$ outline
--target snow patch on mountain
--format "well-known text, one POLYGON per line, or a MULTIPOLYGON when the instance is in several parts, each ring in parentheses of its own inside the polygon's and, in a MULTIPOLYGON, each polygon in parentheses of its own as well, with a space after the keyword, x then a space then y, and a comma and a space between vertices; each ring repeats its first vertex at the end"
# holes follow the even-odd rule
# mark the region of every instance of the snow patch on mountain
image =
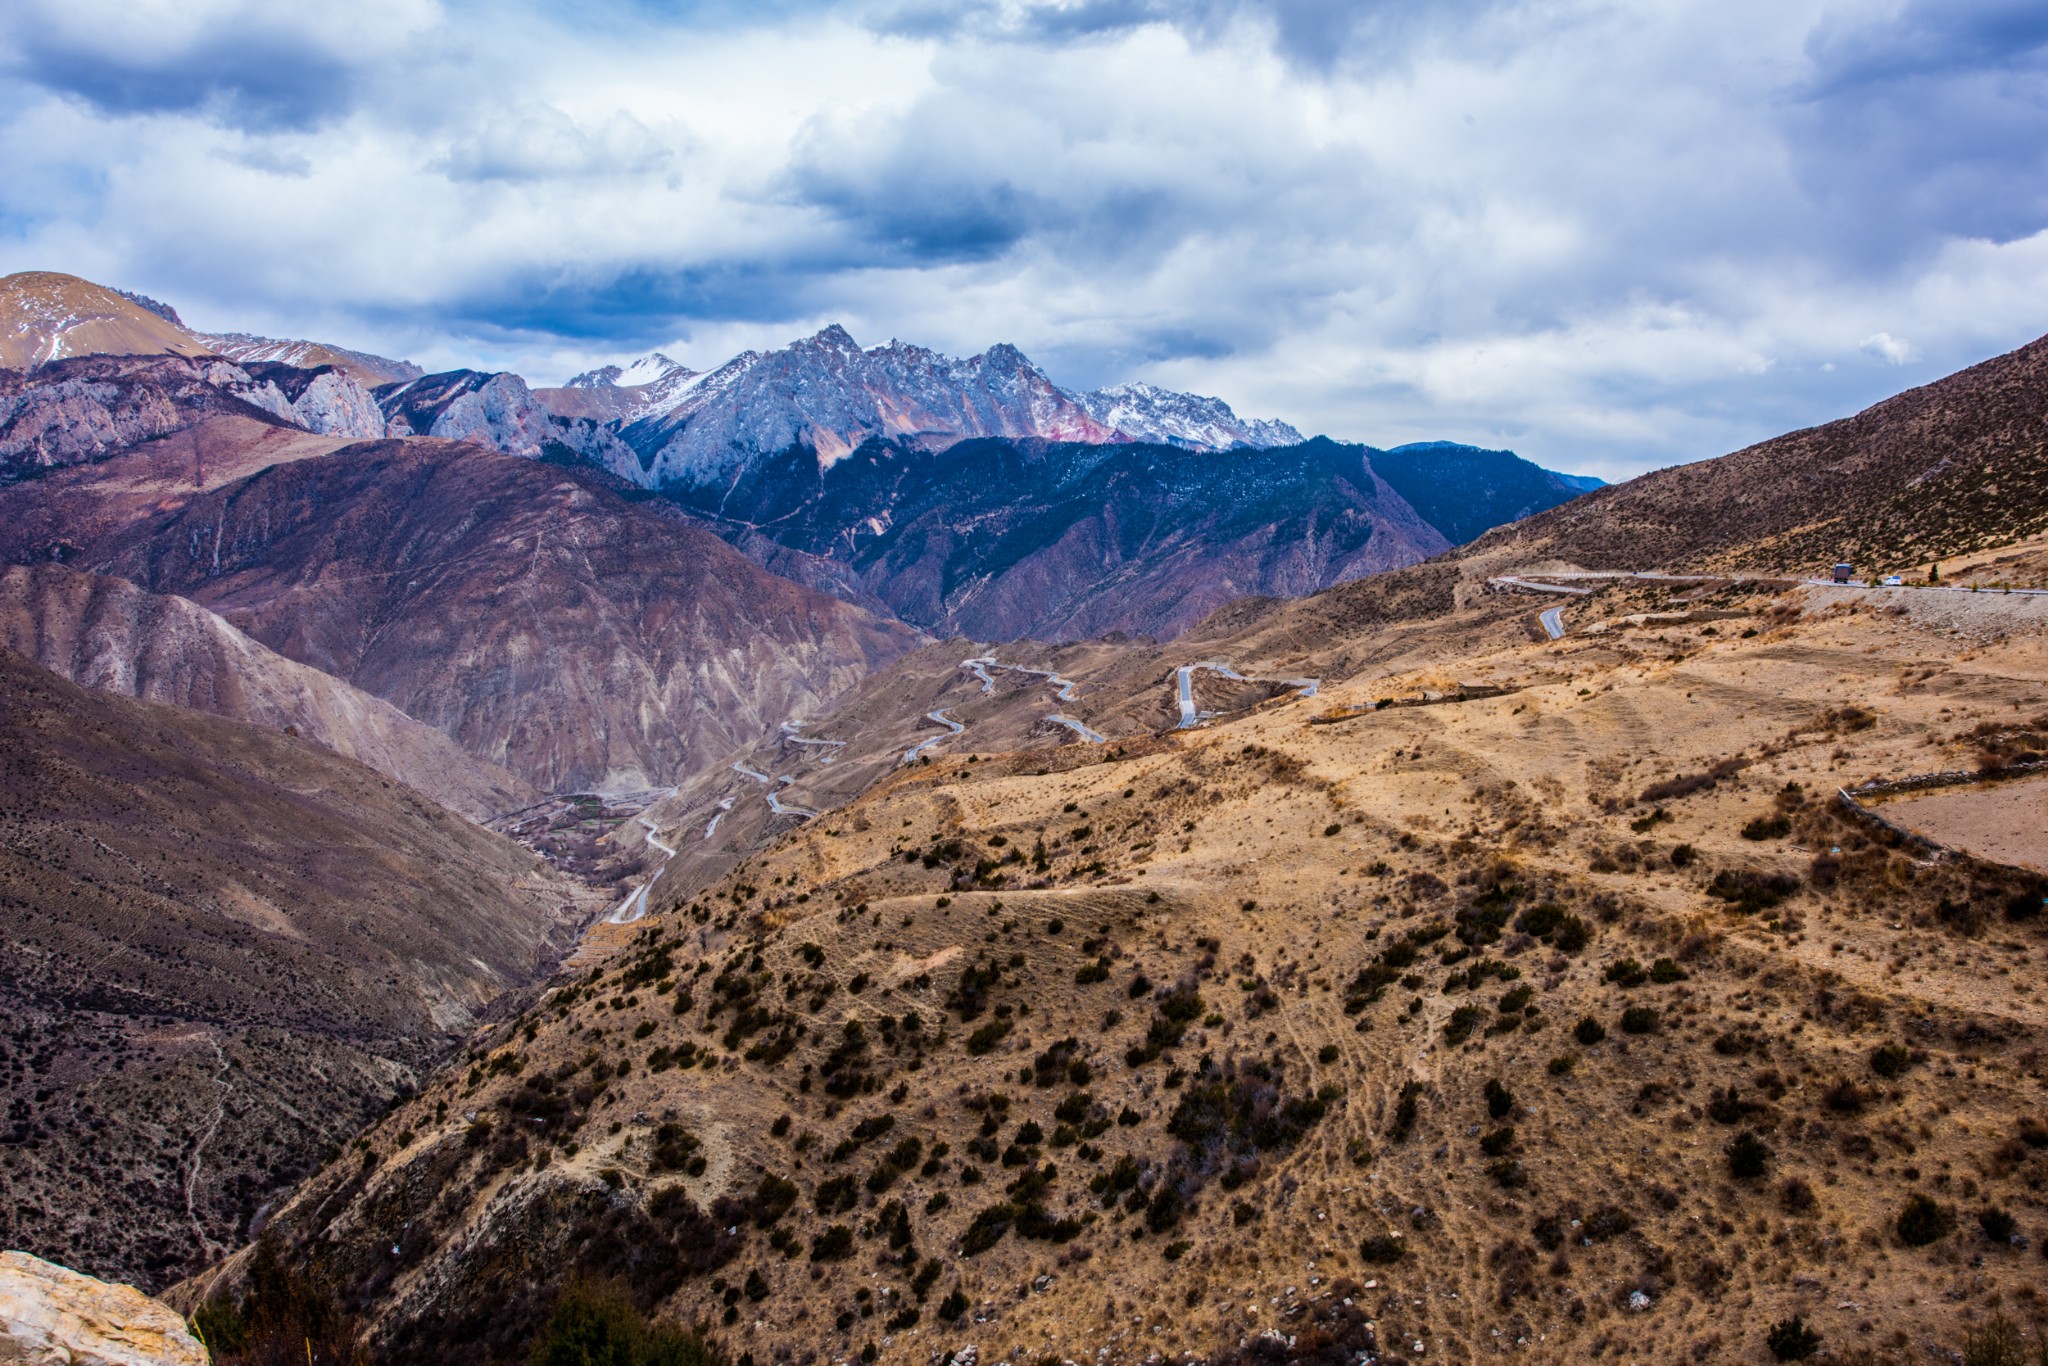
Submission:
POLYGON ((1192 449, 1223 450, 1240 447, 1268 448, 1300 444, 1305 438, 1292 425, 1276 420, 1240 419, 1222 399, 1167 390, 1147 383, 1135 382, 1078 394, 1076 400, 1092 417, 1131 440, 1158 442, 1192 449))

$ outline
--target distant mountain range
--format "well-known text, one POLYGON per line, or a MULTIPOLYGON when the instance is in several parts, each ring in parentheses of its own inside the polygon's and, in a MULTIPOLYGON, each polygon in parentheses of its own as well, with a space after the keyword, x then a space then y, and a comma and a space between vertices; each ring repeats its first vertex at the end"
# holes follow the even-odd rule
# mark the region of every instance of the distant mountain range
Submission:
POLYGON ((865 350, 836 325, 775 351, 751 351, 702 373, 657 353, 537 391, 516 373, 420 368, 320 343, 193 332, 170 305, 49 272, 0 279, 0 487, 14 486, 0 531, 0 560, 57 561, 198 602, 288 660, 334 674, 539 789, 656 787, 698 771, 764 729, 814 711, 930 634, 994 640, 1176 635, 1236 597, 1298 595, 1431 557, 1494 526, 1572 500, 1585 485, 1502 452, 1440 443, 1386 451, 1303 437, 1287 423, 1240 418, 1224 401, 1135 384, 1087 392, 1064 390, 1012 345, 960 359, 900 342, 865 350))
POLYGON ((962 360, 899 341, 864 351, 844 328, 834 325, 776 352, 746 352, 712 371, 697 373, 660 354, 575 376, 564 390, 541 391, 541 400, 566 416, 605 416, 619 423, 621 434, 639 457, 639 471, 616 471, 650 487, 710 484, 753 459, 804 445, 827 466, 873 438, 929 447, 977 437, 1029 438, 1090 443, 1149 441, 1205 451, 1298 444, 1302 434, 1284 422, 1242 420, 1222 401, 1135 384, 1081 394, 1061 389, 1014 346, 1002 345, 962 360))

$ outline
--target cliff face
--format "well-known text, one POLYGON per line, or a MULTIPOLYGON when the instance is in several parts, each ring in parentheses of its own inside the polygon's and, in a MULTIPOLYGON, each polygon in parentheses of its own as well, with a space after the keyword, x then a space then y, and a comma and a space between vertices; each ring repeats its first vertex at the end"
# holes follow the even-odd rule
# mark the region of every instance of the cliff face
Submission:
POLYGON ((79 552, 150 589, 193 598, 280 653, 344 679, 453 737, 466 749, 544 789, 665 787, 791 716, 807 714, 916 642, 911 630, 769 574, 660 504, 627 499, 603 476, 458 446, 389 440, 269 469, 187 501, 168 517, 128 524, 79 552))
POLYGON ((498 767, 465 754, 450 738, 334 677, 277 654, 198 605, 179 597, 149 593, 124 580, 82 573, 55 563, 0 569, 0 644, 83 686, 193 709, 278 731, 291 727, 303 739, 365 764, 476 821, 527 805, 539 797, 532 787, 498 767))

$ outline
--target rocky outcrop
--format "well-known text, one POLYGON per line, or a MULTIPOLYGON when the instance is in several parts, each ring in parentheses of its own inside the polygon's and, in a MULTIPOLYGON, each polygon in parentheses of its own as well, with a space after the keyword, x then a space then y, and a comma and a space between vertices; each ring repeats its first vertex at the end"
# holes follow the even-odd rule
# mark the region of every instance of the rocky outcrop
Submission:
POLYGON ((355 759, 477 821, 537 801, 534 789, 497 766, 465 754, 452 740, 388 704, 320 671, 285 658, 247 636, 211 612, 182 598, 150 593, 124 580, 83 573, 54 563, 0 569, 0 643, 80 685, 171 704, 291 733, 355 759))
POLYGON ((549 410, 516 374, 462 370, 431 375, 409 382, 379 387, 375 396, 385 418, 383 433, 396 437, 419 435, 469 442, 510 455, 530 459, 577 458, 621 474, 637 469, 632 452, 607 428, 592 418, 559 416, 549 410))
POLYGON ((0 1363, 17 1366, 208 1366, 210 1356, 174 1309, 128 1285, 106 1282, 17 1251, 0 1252, 0 1363))
POLYGON ((269 409, 289 421, 314 433, 357 438, 374 438, 384 435, 385 419, 373 395, 353 374, 329 364, 311 369, 276 362, 250 362, 245 367, 254 385, 284 401, 282 408, 269 409))
POLYGON ((350 437, 381 436, 383 420, 369 392, 351 377, 332 369, 305 371, 277 364, 246 369, 212 357, 95 355, 59 361, 31 370, 0 370, 0 483, 61 466, 95 462, 221 416, 257 417, 319 433, 350 437))

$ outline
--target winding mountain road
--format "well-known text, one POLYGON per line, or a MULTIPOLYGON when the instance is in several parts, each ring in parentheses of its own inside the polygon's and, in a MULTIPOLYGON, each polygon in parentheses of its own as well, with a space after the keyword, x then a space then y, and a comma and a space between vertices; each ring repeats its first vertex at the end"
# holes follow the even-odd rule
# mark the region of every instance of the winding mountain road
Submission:
POLYGON ((1078 720, 1060 713, 1047 715, 1047 720, 1069 728, 1087 742, 1097 744, 1107 744, 1107 738, 1078 720))
POLYGON ((930 737, 907 750, 899 761, 899 765, 915 762, 925 750, 961 734, 967 728, 964 724, 946 715, 942 707, 926 713, 926 718, 948 728, 948 734, 930 737))
POLYGON ((1562 621, 1562 606, 1547 609, 1539 614, 1539 621, 1551 640, 1561 639, 1565 634, 1565 628, 1562 621))
POLYGON ((1295 688, 1299 697, 1314 698, 1319 690, 1319 678, 1247 678, 1225 662, 1208 660, 1177 667, 1176 672, 1177 700, 1180 712, 1179 729, 1194 728, 1204 716, 1195 707, 1192 680, 1195 671, 1205 669, 1235 681, 1276 683, 1295 688))

